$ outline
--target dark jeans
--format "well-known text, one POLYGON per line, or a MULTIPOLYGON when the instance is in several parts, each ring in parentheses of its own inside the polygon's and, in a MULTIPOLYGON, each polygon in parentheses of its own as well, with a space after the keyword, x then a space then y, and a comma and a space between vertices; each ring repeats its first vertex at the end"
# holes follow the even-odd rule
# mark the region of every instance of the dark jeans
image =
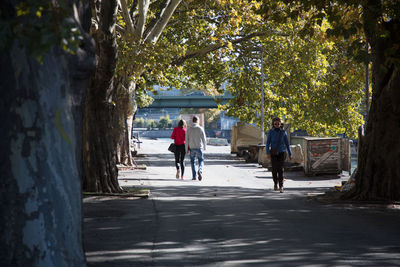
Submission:
POLYGON ((283 152, 281 152, 277 154, 279 155, 271 155, 272 171, 273 180, 276 185, 279 183, 279 187, 283 187, 283 165, 285 157, 285 153, 283 152))
POLYGON ((174 154, 175 154, 175 165, 177 170, 181 169, 181 176, 185 175, 184 174, 185 165, 184 161, 185 155, 185 146, 184 144, 182 145, 176 145, 176 150, 174 154))

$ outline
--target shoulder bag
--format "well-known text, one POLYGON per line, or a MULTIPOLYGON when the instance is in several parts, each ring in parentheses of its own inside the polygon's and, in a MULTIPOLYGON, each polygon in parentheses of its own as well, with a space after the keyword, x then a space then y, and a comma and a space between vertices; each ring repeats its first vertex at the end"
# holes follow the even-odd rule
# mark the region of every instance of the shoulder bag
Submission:
POLYGON ((175 153, 176 149, 176 147, 175 143, 171 143, 169 147, 168 148, 169 151, 173 153, 175 153))

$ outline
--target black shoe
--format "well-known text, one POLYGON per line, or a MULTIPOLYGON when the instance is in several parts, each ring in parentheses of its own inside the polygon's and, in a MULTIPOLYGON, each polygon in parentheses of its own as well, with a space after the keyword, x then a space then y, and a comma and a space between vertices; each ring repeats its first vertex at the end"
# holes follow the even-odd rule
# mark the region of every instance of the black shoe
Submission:
POLYGON ((198 172, 198 180, 201 181, 202 179, 202 174, 199 170, 198 172))
POLYGON ((192 180, 196 180, 196 178, 192 178, 192 180))
POLYGON ((278 191, 278 187, 277 184, 274 184, 274 191, 278 191))

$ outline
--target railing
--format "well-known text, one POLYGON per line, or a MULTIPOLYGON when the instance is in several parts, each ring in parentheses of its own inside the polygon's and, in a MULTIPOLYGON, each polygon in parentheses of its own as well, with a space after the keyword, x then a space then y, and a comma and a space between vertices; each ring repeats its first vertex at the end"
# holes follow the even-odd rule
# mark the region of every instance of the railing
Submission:
POLYGON ((234 98, 230 95, 214 96, 203 96, 194 95, 190 96, 153 96, 154 102, 147 108, 217 108, 219 104, 226 104, 228 100, 234 98))

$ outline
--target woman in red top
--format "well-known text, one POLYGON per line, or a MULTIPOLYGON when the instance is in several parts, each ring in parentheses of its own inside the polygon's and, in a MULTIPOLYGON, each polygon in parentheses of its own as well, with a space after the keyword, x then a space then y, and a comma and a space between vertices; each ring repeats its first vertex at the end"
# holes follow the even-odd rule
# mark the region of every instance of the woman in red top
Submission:
POLYGON ((184 165, 185 151, 185 145, 186 127, 186 123, 184 120, 180 120, 177 127, 174 128, 170 139, 174 139, 174 142, 176 146, 176 149, 174 153, 175 155, 175 165, 177 170, 176 174, 176 178, 179 179, 180 171, 178 170, 181 170, 181 179, 183 179, 184 173, 185 163, 184 165))

